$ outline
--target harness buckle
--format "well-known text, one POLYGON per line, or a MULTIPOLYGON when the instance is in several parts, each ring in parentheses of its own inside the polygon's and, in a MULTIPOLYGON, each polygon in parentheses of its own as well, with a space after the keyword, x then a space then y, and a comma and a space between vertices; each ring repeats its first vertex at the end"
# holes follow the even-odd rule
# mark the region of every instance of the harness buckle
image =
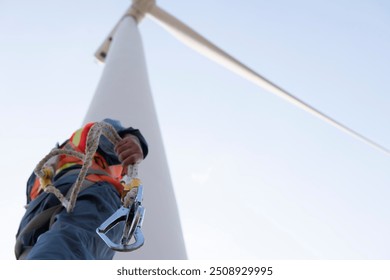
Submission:
POLYGON ((132 204, 128 208, 123 206, 122 206, 112 215, 96 229, 97 234, 101 237, 108 247, 116 251, 127 252, 133 251, 141 247, 144 243, 144 238, 143 234, 141 230, 145 210, 142 205, 143 189, 143 185, 138 186, 137 194, 132 204), (108 237, 107 234, 110 230, 116 227, 121 225, 122 224, 123 228, 123 232, 121 238, 117 243, 113 240, 108 237), (133 243, 130 242, 134 239, 133 243))

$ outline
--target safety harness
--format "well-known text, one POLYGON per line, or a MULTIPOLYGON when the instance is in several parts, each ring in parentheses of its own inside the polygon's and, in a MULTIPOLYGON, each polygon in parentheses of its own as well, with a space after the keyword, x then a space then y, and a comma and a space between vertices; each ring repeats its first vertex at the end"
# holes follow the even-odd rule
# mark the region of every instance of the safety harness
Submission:
POLYGON ((96 230, 98 234, 111 249, 119 251, 134 251, 143 245, 144 239, 141 229, 144 213, 142 202, 143 188, 138 177, 138 165, 129 166, 125 173, 121 165, 108 165, 104 157, 96 152, 101 134, 115 145, 121 140, 115 129, 109 124, 104 122, 87 123, 83 128, 77 130, 65 144, 60 148, 53 149, 37 166, 34 171, 37 176, 29 195, 32 201, 43 191, 54 194, 60 200, 61 204, 49 208, 34 217, 17 236, 15 251, 17 259, 24 259, 32 247, 24 246, 22 242, 23 236, 47 224, 51 227, 56 215, 65 207, 68 213, 72 213, 79 192, 100 181, 106 181, 113 185, 122 197, 122 206, 96 230), (61 172, 66 172, 63 176, 70 175, 78 173, 77 180, 65 196, 53 185, 53 177, 61 172), (123 226, 123 232, 120 243, 116 243, 107 237, 107 232, 119 225, 123 226), (75 165, 81 165, 81 169, 66 170, 75 165))
MULTIPOLYGON (((94 153, 92 161, 88 169, 88 173, 84 180, 94 183, 101 181, 106 181, 112 184, 121 195, 124 188, 120 181, 123 175, 123 170, 122 165, 113 165, 109 166, 103 156, 98 153, 94 153)), ((66 154, 61 154, 54 160, 57 162, 50 164, 48 160, 46 167, 45 165, 42 170, 44 176, 37 177, 34 182, 30 195, 31 200, 35 199, 45 188, 52 184, 52 180, 53 176, 57 175, 64 170, 77 165, 83 165, 83 160, 77 157, 66 154), (55 165, 54 167, 49 165, 55 165)), ((87 137, 90 130, 94 123, 88 123, 82 128, 73 133, 69 140, 64 144, 61 150, 66 151, 74 151, 82 154, 86 154, 86 149, 87 137)))

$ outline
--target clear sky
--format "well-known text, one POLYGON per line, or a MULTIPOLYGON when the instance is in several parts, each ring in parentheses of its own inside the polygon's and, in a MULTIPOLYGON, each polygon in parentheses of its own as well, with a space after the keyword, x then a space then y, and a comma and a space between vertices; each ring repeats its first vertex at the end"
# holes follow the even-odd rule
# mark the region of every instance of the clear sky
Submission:
MULTIPOLYGON (((149 18, 145 18, 139 26, 143 39, 150 80, 181 218, 189 258, 198 259, 219 258, 306 259, 390 259, 390 243, 389 208, 390 157, 378 151, 224 69, 184 46, 149 18)), ((182 20, 226 51, 259 73, 301 99, 376 142, 390 149, 390 135, 387 123, 390 117, 390 51, 390 4, 384 0, 271 1, 255 0, 174 1, 160 0, 157 4, 182 20)), ((0 110, 2 154, 1 167, 3 193, 0 197, 1 222, 0 245, 0 259, 13 259, 14 238, 25 202, 25 182, 37 163, 57 142, 61 142, 81 124, 104 67, 94 61, 93 53, 128 6, 130 1, 87 0, 83 1, 24 0, 20 1, 2 0, 0 4, 0 110)))

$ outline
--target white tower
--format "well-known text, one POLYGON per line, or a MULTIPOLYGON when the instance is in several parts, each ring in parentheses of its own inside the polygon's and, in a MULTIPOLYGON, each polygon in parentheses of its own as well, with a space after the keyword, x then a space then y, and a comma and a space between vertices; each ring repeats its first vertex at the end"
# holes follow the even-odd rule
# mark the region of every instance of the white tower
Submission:
POLYGON ((141 37, 138 30, 136 21, 131 15, 125 15, 117 26, 105 62, 105 67, 93 99, 86 116, 84 122, 99 121, 107 117, 120 120, 123 125, 140 129, 149 144, 149 153, 147 158, 140 164, 139 173, 144 186, 144 198, 143 205, 147 208, 142 228, 145 239, 145 245, 138 250, 128 253, 117 253, 115 258, 120 259, 187 259, 179 216, 161 136, 148 78, 141 37))

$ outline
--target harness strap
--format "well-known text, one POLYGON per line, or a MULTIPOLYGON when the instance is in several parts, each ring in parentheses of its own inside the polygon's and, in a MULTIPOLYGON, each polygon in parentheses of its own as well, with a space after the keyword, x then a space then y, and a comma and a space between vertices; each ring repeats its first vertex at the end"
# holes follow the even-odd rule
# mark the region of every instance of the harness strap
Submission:
MULTIPOLYGON (((21 260, 27 259, 26 258, 33 246, 29 246, 23 245, 22 239, 24 235, 28 234, 46 225, 50 228, 55 221, 55 217, 63 208, 62 204, 58 204, 47 209, 38 214, 32 219, 28 223, 18 235, 17 234, 15 247, 14 247, 16 259, 21 260)), ((84 190, 89 187, 96 183, 95 181, 85 180, 82 185, 80 191, 84 190)), ((93 170, 88 171, 87 175, 91 174, 108 175, 107 173, 101 170, 93 170)), ((68 175, 66 176, 78 174, 81 171, 78 169, 74 169, 67 172, 62 176, 68 175)), ((73 186, 68 190, 66 195, 67 199, 70 196, 73 186)))
POLYGON ((54 221, 55 215, 59 213, 62 209, 62 204, 57 205, 49 208, 40 213, 31 220, 18 235, 16 240, 15 249, 15 255, 18 260, 22 260, 26 258, 29 252, 34 246, 27 246, 23 245, 22 239, 24 235, 30 233, 35 230, 40 228, 49 223, 49 229, 54 221))

